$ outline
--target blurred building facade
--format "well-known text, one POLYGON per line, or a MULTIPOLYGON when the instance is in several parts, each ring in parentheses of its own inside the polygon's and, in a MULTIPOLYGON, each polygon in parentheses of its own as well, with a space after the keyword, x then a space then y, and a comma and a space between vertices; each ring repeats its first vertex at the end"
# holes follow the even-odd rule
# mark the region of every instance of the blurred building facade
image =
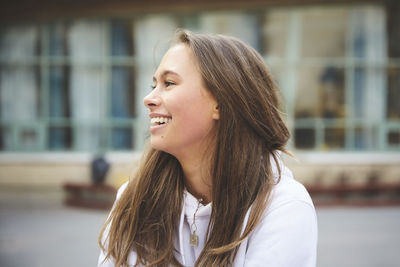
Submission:
POLYGON ((143 97, 149 92, 154 71, 158 61, 168 45, 169 39, 177 28, 185 28, 197 32, 226 34, 236 36, 256 48, 264 57, 281 89, 285 104, 286 121, 293 135, 288 147, 298 159, 286 161, 304 183, 334 184, 338 182, 363 183, 375 177, 386 183, 400 183, 400 48, 400 5, 395 1, 349 1, 254 1, 155 1, 38 1, 26 0, 8 4, 1 12, 0 48, 0 186, 43 186, 56 187, 67 181, 88 182, 90 175, 90 161, 94 155, 104 154, 112 164, 109 182, 117 184, 128 177, 143 148, 148 130, 147 112, 142 103, 143 97))

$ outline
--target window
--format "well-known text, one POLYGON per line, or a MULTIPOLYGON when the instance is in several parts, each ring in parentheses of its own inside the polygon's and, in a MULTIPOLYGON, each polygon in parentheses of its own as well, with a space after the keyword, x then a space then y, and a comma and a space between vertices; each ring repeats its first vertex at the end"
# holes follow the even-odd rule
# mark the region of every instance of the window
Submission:
POLYGON ((261 52, 282 90, 286 105, 287 122, 293 137, 290 144, 292 149, 328 151, 371 150, 400 150, 400 144, 400 59, 400 21, 398 17, 398 7, 385 9, 385 6, 365 4, 348 6, 330 5, 295 8, 271 8, 263 10, 246 11, 202 12, 188 15, 166 14, 148 14, 135 18, 60 21, 43 25, 8 26, 0 29, 0 151, 83 151, 100 152, 110 150, 125 150, 140 149, 148 132, 147 112, 142 103, 143 97, 147 94, 155 68, 168 43, 170 37, 177 27, 184 27, 195 31, 233 35, 247 42, 261 52))
POLYGON ((111 21, 95 20, 75 20, 77 21, 61 22, 40 26, 16 26, 3 29, 1 33, 1 62, 0 75, 1 111, 0 115, 1 123, 0 150, 21 151, 68 150, 100 152, 106 150, 127 150, 135 147, 134 137, 136 116, 135 87, 134 83, 136 62, 135 57, 133 24, 132 20, 115 20, 111 21))
MULTIPOLYGON (((386 35, 386 15, 384 7, 366 5, 364 6, 342 7, 338 6, 312 7, 297 9, 271 9, 264 14, 263 25, 263 52, 283 91, 287 108, 288 122, 294 137, 292 146, 297 149, 314 150, 376 150, 399 149, 399 107, 398 103, 399 73, 399 63, 387 49, 386 42, 394 42, 390 47, 396 51, 399 39, 393 41, 392 34, 386 35)), ((388 25, 394 29, 400 25, 388 25)), ((399 23, 394 18, 391 23, 399 23)))

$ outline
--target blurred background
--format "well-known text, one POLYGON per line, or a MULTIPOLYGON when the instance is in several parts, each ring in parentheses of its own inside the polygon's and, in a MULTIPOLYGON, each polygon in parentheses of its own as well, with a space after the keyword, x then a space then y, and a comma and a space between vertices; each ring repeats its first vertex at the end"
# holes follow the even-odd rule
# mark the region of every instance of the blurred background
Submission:
POLYGON ((398 266, 400 245, 400 2, 393 0, 346 1, 334 0, 237 0, 233 1, 151 0, 144 1, 132 0, 68 0, 49 1, 20 0, 3 4, 0 10, 0 266, 95 266, 98 253, 97 235, 105 219, 117 188, 132 175, 148 135, 148 117, 141 100, 150 90, 153 73, 175 29, 184 28, 197 32, 233 35, 253 46, 265 59, 282 91, 286 121, 292 135, 288 148, 297 158, 284 158, 297 179, 306 185, 317 207, 320 233, 318 266, 398 266))

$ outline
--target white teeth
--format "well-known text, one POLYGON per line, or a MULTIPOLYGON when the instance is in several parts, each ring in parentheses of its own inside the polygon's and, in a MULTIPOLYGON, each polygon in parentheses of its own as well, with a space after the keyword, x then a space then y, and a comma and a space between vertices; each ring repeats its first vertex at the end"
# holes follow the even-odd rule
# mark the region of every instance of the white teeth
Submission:
POLYGON ((153 119, 152 117, 150 121, 152 125, 158 125, 164 123, 166 124, 170 122, 171 120, 171 118, 163 117, 154 117, 153 119))

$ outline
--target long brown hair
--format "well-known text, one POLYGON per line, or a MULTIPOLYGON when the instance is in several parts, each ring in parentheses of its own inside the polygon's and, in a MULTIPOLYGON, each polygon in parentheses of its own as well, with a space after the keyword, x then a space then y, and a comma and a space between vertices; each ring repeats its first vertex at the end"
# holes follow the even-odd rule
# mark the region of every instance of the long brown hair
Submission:
MULTIPOLYGON (((277 151, 285 151, 284 147, 289 137, 289 132, 280 115, 279 106, 278 90, 262 57, 252 48, 238 39, 220 35, 210 35, 196 34, 186 31, 178 31, 175 37, 176 43, 182 43, 188 46, 195 58, 205 86, 217 100, 220 118, 216 123, 215 130, 217 140, 215 150, 211 158, 212 210, 205 247, 196 262, 196 266, 228 266, 232 264, 240 244, 254 229, 262 218, 273 186, 277 181, 273 176, 270 158, 273 157, 278 167, 277 151), (245 230, 241 232, 245 216, 251 206, 251 211, 245 230)), ((107 257, 115 259, 116 266, 127 266, 130 251, 134 250, 137 255, 137 263, 149 266, 182 266, 174 256, 174 246, 173 242, 182 207, 184 184, 184 177, 180 164, 176 158, 167 153, 147 148, 136 175, 115 205, 100 235, 99 242, 107 257), (108 234, 106 238, 102 238, 107 228, 108 234)))

